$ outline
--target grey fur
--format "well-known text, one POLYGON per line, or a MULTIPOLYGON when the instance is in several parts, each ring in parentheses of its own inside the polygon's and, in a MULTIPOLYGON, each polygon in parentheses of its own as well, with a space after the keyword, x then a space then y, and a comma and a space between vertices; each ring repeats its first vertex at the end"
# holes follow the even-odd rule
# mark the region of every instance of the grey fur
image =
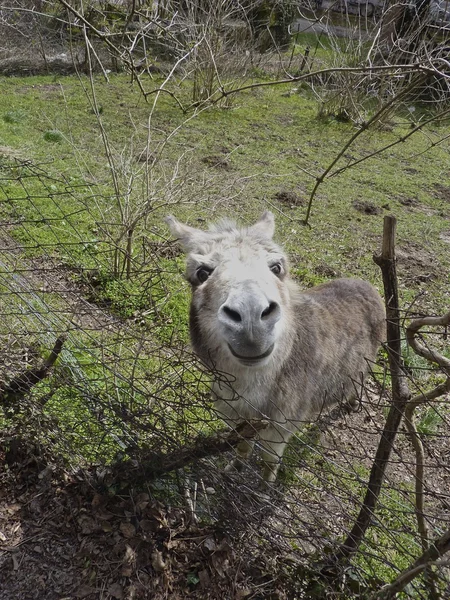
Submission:
MULTIPOLYGON (((226 221, 206 232, 185 226, 171 217, 167 219, 173 235, 179 238, 187 253, 187 277, 192 286, 190 321, 191 340, 195 351, 205 364, 229 375, 229 381, 222 378, 214 384, 217 411, 232 426, 245 419, 267 418, 271 425, 261 434, 260 444, 263 449, 264 481, 274 481, 287 441, 304 422, 336 403, 350 400, 359 394, 370 363, 374 361, 381 341, 385 339, 385 310, 380 294, 369 283, 355 279, 338 279, 302 292, 289 278, 287 260, 282 251, 272 240, 274 225, 273 214, 266 212, 253 227, 238 229, 232 222, 226 221)), ((252 451, 252 444, 244 442, 239 445, 234 466, 239 467, 252 451)))

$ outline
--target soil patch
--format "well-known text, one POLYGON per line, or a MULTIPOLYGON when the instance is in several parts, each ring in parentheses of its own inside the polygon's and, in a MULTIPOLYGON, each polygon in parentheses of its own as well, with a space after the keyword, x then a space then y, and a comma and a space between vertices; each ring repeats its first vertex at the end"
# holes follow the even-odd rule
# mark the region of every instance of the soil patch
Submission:
POLYGON ((197 525, 185 508, 164 506, 147 491, 134 492, 121 485, 121 494, 114 493, 115 484, 102 478, 101 482, 95 472, 72 475, 45 468, 33 459, 8 464, 5 454, 0 454, 1 473, 0 478, 0 578, 2 582, 0 600, 60 600, 66 598, 93 600, 158 600, 167 599, 182 600, 186 598, 236 600, 262 589, 272 597, 288 600, 292 596, 286 591, 282 571, 276 566, 277 556, 257 551, 252 555, 246 554, 238 537, 232 539, 223 526, 197 525))
POLYGON ((230 161, 226 158, 220 155, 209 155, 211 156, 206 156, 201 159, 202 162, 208 166, 213 167, 219 169, 227 170, 231 170, 232 166, 230 161))
POLYGON ((358 211, 367 215, 376 215, 382 212, 381 208, 367 201, 358 201, 358 200, 353 202, 353 207, 358 211))
POLYGON ((448 231, 442 232, 440 235, 440 239, 441 239, 445 242, 449 244, 450 244, 450 230, 448 231))
POLYGON ((414 207, 418 205, 419 204, 417 200, 418 199, 408 197, 408 198, 403 197, 399 199, 399 202, 404 206, 410 207, 414 207))
POLYGON ((440 274, 440 264, 433 253, 422 246, 415 242, 409 242, 400 246, 396 252, 400 279, 408 285, 412 284, 423 283, 439 278, 440 274))
POLYGON ((334 278, 343 276, 341 274, 341 273, 325 263, 322 263, 317 265, 314 269, 314 271, 317 275, 322 276, 329 278, 334 278))
POLYGON ((437 183, 433 186, 434 190, 434 195, 439 198, 449 203, 450 203, 450 186, 444 185, 440 183, 437 183))
POLYGON ((300 196, 295 192, 291 190, 280 190, 274 195, 273 199, 281 203, 290 207, 302 206, 305 205, 305 199, 300 196))

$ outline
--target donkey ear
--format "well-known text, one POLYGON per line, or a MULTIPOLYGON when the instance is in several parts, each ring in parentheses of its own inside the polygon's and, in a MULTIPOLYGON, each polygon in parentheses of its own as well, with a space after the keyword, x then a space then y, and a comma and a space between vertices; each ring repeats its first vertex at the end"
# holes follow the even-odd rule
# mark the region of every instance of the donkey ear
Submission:
POLYGON ((273 213, 269 211, 265 211, 260 218, 254 225, 249 228, 251 232, 269 239, 273 237, 275 229, 275 221, 273 213))
POLYGON ((172 234, 175 238, 179 239, 180 243, 185 251, 188 252, 198 247, 199 243, 204 239, 205 232, 187 225, 180 222, 170 214, 169 216, 165 217, 165 221, 168 225, 172 234))

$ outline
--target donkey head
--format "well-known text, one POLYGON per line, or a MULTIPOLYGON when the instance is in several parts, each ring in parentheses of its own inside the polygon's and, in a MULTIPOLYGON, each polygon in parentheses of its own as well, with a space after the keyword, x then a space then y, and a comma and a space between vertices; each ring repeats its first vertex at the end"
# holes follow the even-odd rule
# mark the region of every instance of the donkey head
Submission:
POLYGON ((191 336, 195 351, 207 362, 223 367, 230 365, 245 367, 260 367, 275 359, 280 350, 284 353, 282 338, 284 333, 289 330, 290 296, 286 278, 288 269, 286 259, 281 249, 273 242, 274 218, 272 213, 266 211, 252 227, 238 229, 233 222, 223 221, 206 231, 196 229, 181 223, 171 216, 166 219, 174 236, 178 238, 187 255, 187 265, 186 276, 192 287, 191 322, 191 336))

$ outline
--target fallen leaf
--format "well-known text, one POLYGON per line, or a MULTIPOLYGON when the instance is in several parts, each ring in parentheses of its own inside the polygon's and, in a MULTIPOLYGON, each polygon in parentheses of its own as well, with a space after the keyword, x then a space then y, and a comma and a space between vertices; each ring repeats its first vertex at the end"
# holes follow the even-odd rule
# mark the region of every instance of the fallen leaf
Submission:
POLYGON ((220 554, 212 554, 212 563, 216 572, 220 577, 224 578, 229 567, 229 562, 227 558, 220 554))
POLYGON ((132 523, 126 522, 121 522, 120 526, 120 530, 122 534, 125 538, 132 538, 136 533, 136 529, 132 523))
POLYGON ((13 564, 13 570, 16 571, 19 569, 20 565, 20 563, 16 552, 13 552, 11 556, 13 564))
POLYGON ((209 537, 208 538, 207 537, 203 543, 203 544, 208 550, 212 552, 216 550, 217 549, 217 545, 214 539, 215 538, 209 537))
POLYGON ((111 596, 117 600, 123 600, 124 596, 124 592, 122 587, 119 583, 114 583, 108 588, 108 592, 111 596))
POLYGON ((136 499, 136 506, 138 509, 142 511, 148 506, 149 502, 149 494, 145 493, 139 493, 136 499))
POLYGON ((167 568, 167 564, 163 559, 162 553, 158 550, 154 550, 151 556, 152 562, 152 566, 155 571, 163 571, 167 568))
POLYGON ((124 577, 131 577, 133 573, 133 569, 132 566, 128 565, 122 565, 120 569, 120 574, 124 577))
POLYGON ((124 562, 131 564, 136 561, 136 553, 134 549, 130 546, 127 543, 124 558, 124 562))
POLYGON ((145 532, 152 532, 156 531, 161 528, 160 527, 160 523, 158 521, 150 519, 142 519, 139 523, 141 529, 145 532))
POLYGON ((78 519, 78 524, 80 528, 83 535, 89 535, 95 532, 98 528, 95 520, 91 517, 83 513, 78 519))
POLYGON ((136 553, 127 543, 123 561, 120 571, 121 575, 126 577, 130 577, 133 573, 136 561, 136 553))
POLYGON ((235 600, 241 600, 248 597, 251 593, 251 590, 247 589, 249 588, 245 588, 243 589, 239 589, 236 591, 235 600))
POLYGON ((92 501, 91 504, 93 508, 97 508, 106 503, 106 497, 98 493, 97 492, 94 496, 92 501))
POLYGON ((201 587, 204 588, 208 587, 210 584, 210 577, 208 572, 205 568, 204 570, 198 572, 198 579, 199 577, 201 587))
POLYGON ((78 598, 84 598, 96 592, 95 588, 92 587, 84 584, 80 586, 80 587, 75 593, 75 597, 78 598))

